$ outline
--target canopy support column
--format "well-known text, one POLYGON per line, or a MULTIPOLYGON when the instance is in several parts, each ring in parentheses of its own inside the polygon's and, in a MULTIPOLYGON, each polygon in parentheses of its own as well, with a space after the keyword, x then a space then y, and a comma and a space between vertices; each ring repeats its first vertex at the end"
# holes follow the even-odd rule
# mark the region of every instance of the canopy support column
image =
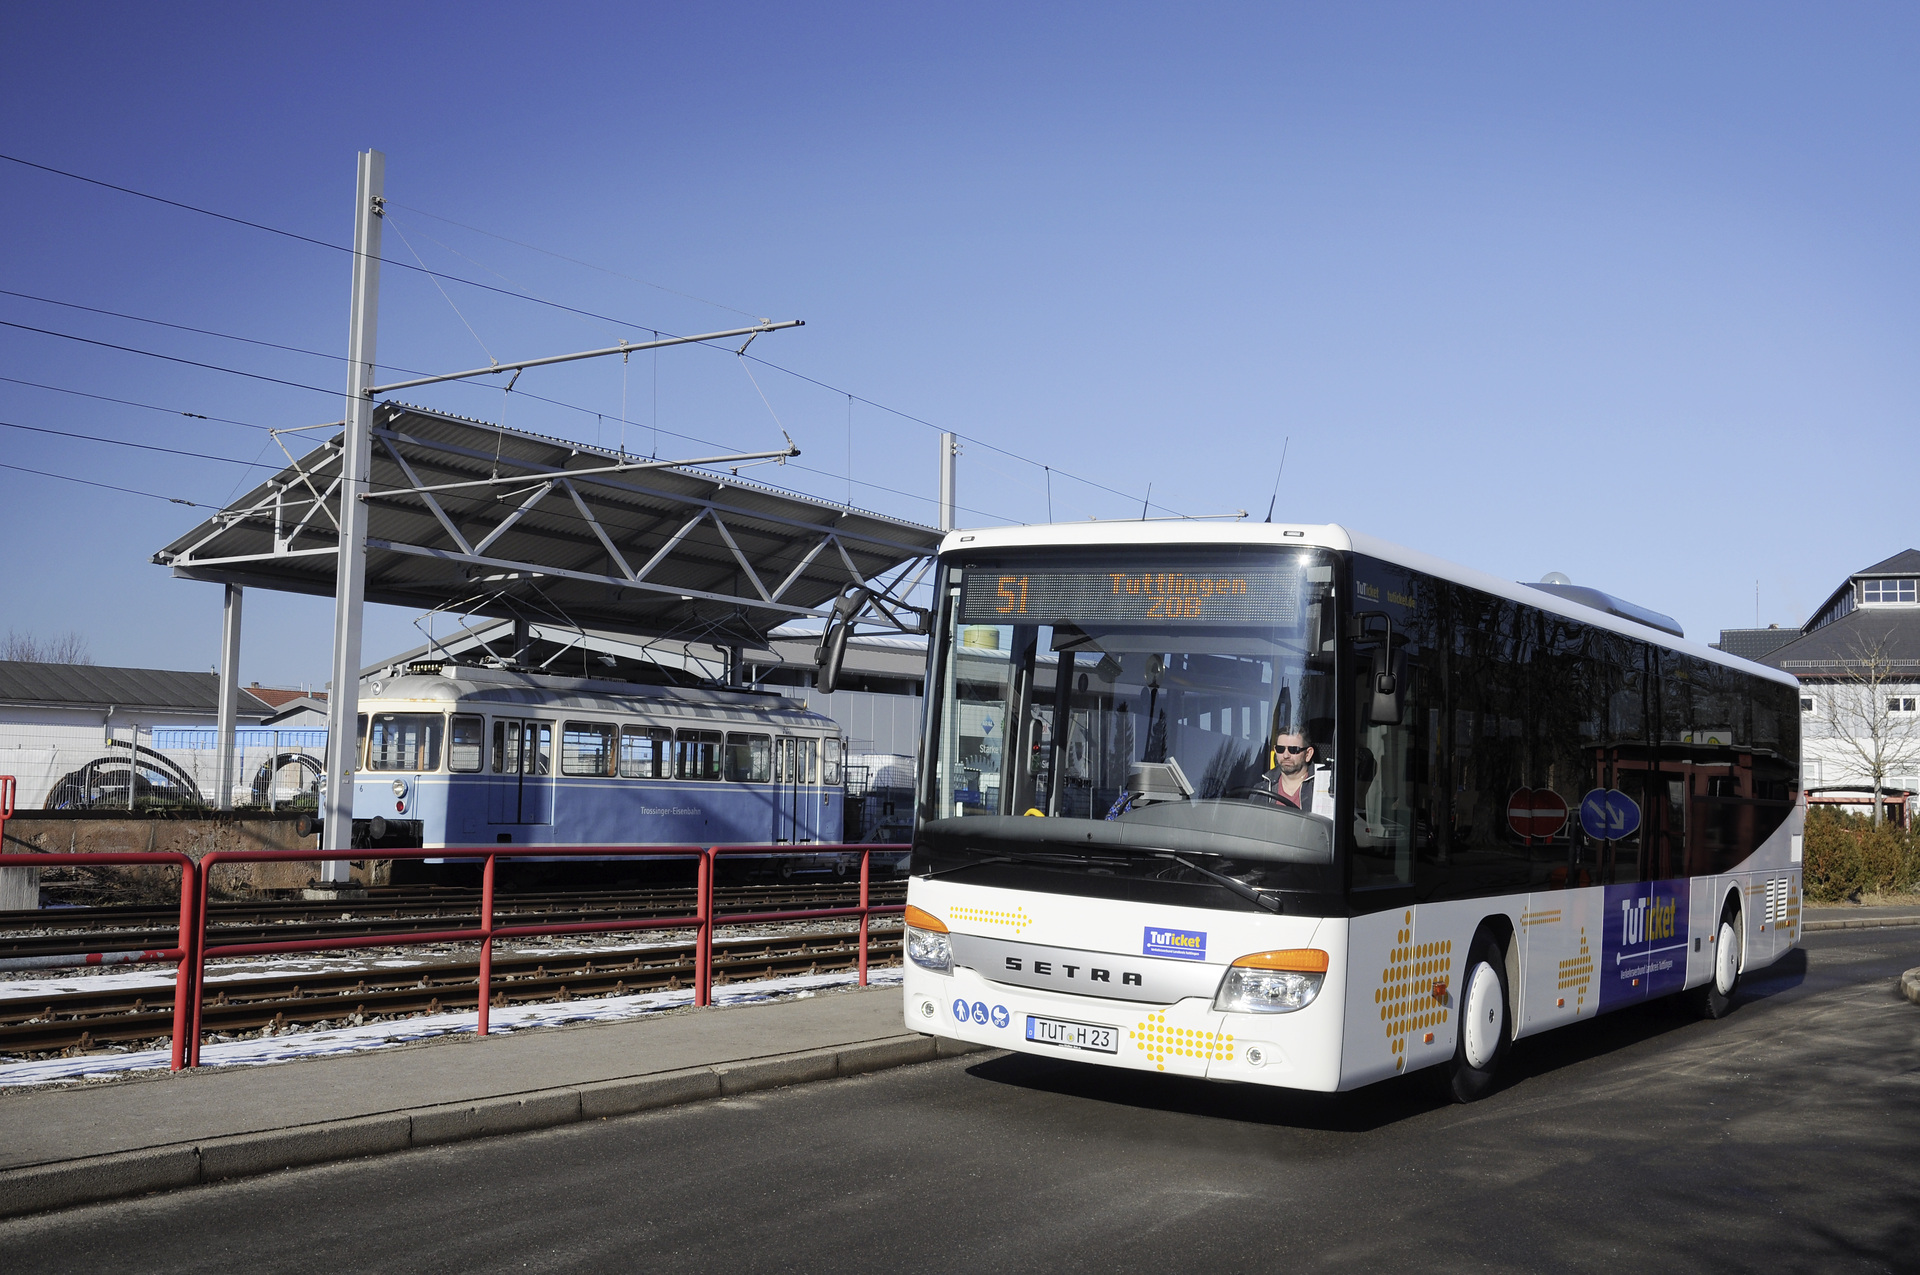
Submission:
POLYGON ((228 811, 233 805, 232 794, 235 781, 238 687, 243 591, 241 586, 227 583, 224 587, 224 607, 217 715, 218 776, 215 808, 228 811))

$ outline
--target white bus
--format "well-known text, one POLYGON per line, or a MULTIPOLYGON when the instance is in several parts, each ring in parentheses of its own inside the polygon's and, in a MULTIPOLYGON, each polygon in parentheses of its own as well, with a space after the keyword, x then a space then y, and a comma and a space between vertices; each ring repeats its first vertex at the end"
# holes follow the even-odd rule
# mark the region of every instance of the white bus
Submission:
POLYGON ((1776 961, 1799 936, 1802 822, 1797 683, 1791 677, 1684 640, 1671 620, 1586 588, 1511 583, 1332 526, 1141 522, 954 532, 942 544, 909 896, 905 1015, 911 1028, 993 1046, 1154 1072, 1336 1092, 1432 1066, 1461 1101, 1486 1093, 1512 1039, 1683 990, 1713 1017, 1726 1013, 1741 972, 1776 961))

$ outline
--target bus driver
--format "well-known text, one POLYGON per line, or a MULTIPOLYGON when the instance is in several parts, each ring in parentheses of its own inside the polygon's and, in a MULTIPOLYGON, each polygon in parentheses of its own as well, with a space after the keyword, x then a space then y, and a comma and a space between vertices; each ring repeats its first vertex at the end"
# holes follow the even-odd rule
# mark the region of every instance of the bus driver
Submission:
POLYGON ((1276 737, 1270 758, 1272 767, 1263 779, 1279 805, 1307 811, 1312 811, 1316 776, 1311 766, 1315 751, 1302 732, 1284 732, 1276 737))

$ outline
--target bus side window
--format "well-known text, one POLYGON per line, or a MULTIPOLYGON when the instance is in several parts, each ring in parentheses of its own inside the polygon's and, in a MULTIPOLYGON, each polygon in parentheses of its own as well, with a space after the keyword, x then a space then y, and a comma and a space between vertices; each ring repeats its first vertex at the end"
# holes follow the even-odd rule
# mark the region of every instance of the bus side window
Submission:
POLYGON ((458 773, 473 773, 481 770, 483 760, 484 720, 476 715, 457 715, 452 716, 448 760, 450 771, 458 773))
POLYGON ((731 782, 754 783, 768 783, 772 777, 772 739, 766 735, 728 733, 726 748, 726 779, 731 782))

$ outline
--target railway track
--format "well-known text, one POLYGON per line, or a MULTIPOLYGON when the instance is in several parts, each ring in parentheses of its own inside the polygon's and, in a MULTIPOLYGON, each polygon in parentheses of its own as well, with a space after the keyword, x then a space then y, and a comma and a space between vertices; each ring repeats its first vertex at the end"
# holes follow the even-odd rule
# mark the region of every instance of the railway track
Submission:
MULTIPOLYGON (((207 1032, 236 1033, 267 1027, 309 1026, 477 1008, 478 958, 388 970, 327 972, 209 982, 203 989, 202 1029, 207 1032)), ((165 986, 145 989, 77 992, 51 998, 0 1000, 0 1055, 41 1054, 113 1044, 143 1043, 165 1038, 172 1028, 172 995, 165 986)), ((575 954, 495 955, 492 979, 494 1008, 690 986, 694 971, 694 945, 678 942, 634 951, 583 950, 575 954)), ((806 973, 823 973, 856 968, 859 930, 847 929, 719 940, 714 945, 714 984, 806 973)), ((900 930, 875 923, 869 942, 869 967, 898 963, 900 930)))
MULTIPOLYGON (((209 942, 238 944, 405 934, 479 924, 479 892, 440 890, 322 903, 214 903, 209 905, 209 942)), ((38 913, 0 913, 0 959, 156 949, 172 946, 177 934, 178 908, 49 909, 38 913), (55 929, 57 933, 21 934, 22 928, 55 929)), ((555 923, 684 915, 694 907, 694 891, 688 887, 638 890, 495 895, 495 918, 537 918, 555 923)), ((763 911, 855 905, 858 885, 836 882, 770 886, 720 886, 714 891, 717 917, 763 911)), ((904 902, 905 882, 891 879, 869 885, 869 900, 877 905, 904 902)))

